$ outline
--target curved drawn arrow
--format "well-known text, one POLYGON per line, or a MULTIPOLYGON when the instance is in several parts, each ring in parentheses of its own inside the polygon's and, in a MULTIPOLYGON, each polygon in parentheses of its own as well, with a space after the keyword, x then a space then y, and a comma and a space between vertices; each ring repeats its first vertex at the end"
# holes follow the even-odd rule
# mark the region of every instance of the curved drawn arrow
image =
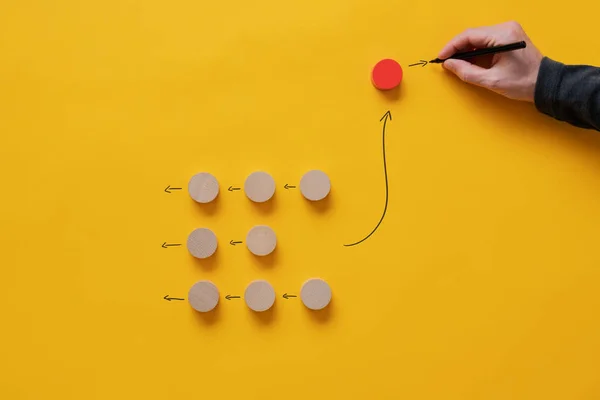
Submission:
POLYGON ((382 137, 383 149, 383 159, 385 182, 385 204, 383 212, 381 218, 375 227, 367 236, 360 240, 354 243, 348 244, 344 244, 345 247, 349 247, 357 245, 363 242, 373 235, 378 228, 381 224, 386 214, 388 206, 389 194, 387 169, 386 158, 385 139, 387 120, 392 120, 392 116, 390 111, 388 110, 380 120, 380 122, 383 121, 382 137))

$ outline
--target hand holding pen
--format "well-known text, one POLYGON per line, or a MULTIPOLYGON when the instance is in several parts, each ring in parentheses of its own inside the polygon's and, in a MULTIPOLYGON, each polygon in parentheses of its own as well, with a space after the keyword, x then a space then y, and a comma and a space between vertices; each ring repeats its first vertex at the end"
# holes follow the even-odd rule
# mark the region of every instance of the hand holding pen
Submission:
POLYGON ((541 61, 543 57, 539 50, 534 46, 520 25, 514 21, 493 26, 470 29, 458 35, 445 45, 438 55, 438 59, 429 62, 441 62, 443 67, 455 74, 463 81, 488 89, 512 99, 532 102, 534 98, 535 86, 541 61))

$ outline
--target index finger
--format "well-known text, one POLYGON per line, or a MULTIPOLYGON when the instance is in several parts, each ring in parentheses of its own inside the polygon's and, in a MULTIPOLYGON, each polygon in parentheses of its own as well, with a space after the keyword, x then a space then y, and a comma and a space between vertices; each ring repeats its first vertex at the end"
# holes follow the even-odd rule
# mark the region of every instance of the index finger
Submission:
POLYGON ((465 31, 456 36, 444 46, 437 56, 441 59, 445 59, 460 51, 471 50, 475 48, 485 48, 494 44, 495 39, 493 35, 493 31, 488 28, 473 28, 465 31))

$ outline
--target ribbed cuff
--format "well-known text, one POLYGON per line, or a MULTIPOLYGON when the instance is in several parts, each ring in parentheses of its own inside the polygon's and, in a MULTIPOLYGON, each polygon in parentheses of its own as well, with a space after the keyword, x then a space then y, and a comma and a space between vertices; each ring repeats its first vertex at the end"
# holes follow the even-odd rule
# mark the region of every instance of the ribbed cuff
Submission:
POLYGON ((542 60, 536 83, 534 97, 534 102, 537 109, 539 111, 555 118, 557 117, 555 106, 564 67, 564 64, 553 60, 545 56, 542 60))

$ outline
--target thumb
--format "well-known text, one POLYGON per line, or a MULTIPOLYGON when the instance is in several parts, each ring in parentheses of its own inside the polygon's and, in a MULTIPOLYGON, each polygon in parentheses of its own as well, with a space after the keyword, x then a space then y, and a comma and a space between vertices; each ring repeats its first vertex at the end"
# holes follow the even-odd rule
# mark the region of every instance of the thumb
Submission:
POLYGON ((485 77, 487 70, 483 68, 463 60, 455 59, 450 59, 443 62, 443 67, 458 76, 462 81, 473 84, 481 86, 485 77))

